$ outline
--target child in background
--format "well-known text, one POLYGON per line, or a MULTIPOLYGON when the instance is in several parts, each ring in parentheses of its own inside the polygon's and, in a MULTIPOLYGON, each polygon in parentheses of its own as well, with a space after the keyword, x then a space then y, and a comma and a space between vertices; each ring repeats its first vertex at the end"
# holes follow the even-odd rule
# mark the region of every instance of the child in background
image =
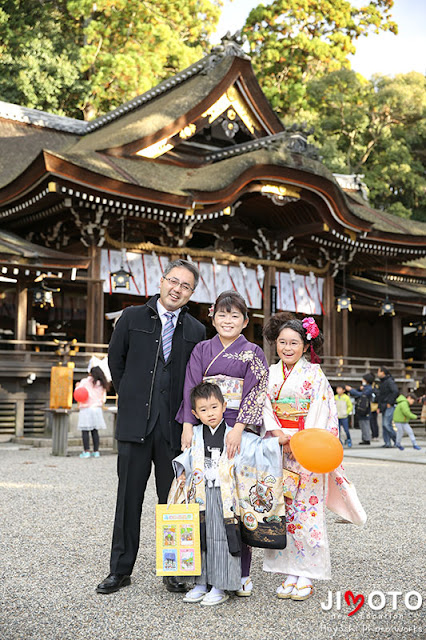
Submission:
POLYGON ((99 429, 106 429, 102 408, 106 400, 106 392, 109 386, 105 374, 98 365, 90 369, 89 375, 76 384, 76 388, 83 387, 88 390, 88 397, 86 401, 79 403, 79 413, 78 428, 82 433, 82 438, 84 451, 80 454, 80 458, 87 458, 91 457, 90 448, 89 431, 92 435, 93 445, 94 450, 92 456, 96 458, 100 456, 99 449, 99 429))
POLYGON ((350 397, 345 393, 345 389, 343 385, 337 385, 336 388, 335 400, 337 408, 338 419, 339 427, 339 437, 341 433, 341 428, 343 428, 345 432, 346 436, 346 440, 345 444, 350 448, 352 445, 350 433, 349 428, 349 415, 351 415, 353 406, 350 397))
POLYGON ((402 437, 404 433, 408 435, 415 450, 421 450, 421 447, 418 446, 412 429, 408 421, 411 420, 417 419, 417 416, 411 412, 410 407, 418 400, 414 394, 409 393, 406 397, 401 394, 396 398, 396 405, 393 417, 394 422, 397 429, 396 442, 396 447, 400 450, 405 450, 401 443, 402 437))

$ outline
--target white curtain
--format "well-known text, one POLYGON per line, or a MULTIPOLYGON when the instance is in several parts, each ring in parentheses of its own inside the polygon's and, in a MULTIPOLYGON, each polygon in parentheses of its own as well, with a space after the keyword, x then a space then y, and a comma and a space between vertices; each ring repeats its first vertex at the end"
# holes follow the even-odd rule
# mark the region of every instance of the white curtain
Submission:
POLYGON ((312 272, 305 276, 297 274, 277 271, 276 274, 277 299, 277 309, 307 314, 308 315, 323 315, 323 310, 322 304, 323 296, 324 279, 316 277, 312 272))
MULTIPOLYGON (((202 303, 212 304, 221 292, 227 290, 237 290, 244 298, 249 308, 261 309, 263 305, 262 295, 264 275, 263 270, 243 266, 217 264, 215 260, 209 262, 193 260, 200 272, 200 280, 197 288, 192 296, 191 301, 202 303)), ((168 257, 151 254, 144 254, 125 252, 124 269, 131 272, 130 289, 119 289, 116 293, 121 293, 144 296, 152 296, 158 292, 162 273, 169 261, 168 257)), ((121 252, 103 248, 101 258, 101 277, 104 281, 103 288, 104 292, 113 293, 110 280, 110 274, 121 268, 121 252)))

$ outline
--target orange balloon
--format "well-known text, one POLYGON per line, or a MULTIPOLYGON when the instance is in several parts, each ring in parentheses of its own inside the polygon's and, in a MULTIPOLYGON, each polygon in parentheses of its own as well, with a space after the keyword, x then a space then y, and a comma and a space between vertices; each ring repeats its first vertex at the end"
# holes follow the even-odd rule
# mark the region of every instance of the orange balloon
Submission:
POLYGON ((307 470, 316 473, 329 473, 338 467, 341 463, 343 459, 343 447, 338 438, 328 431, 316 428, 302 430, 293 435, 290 440, 290 447, 293 454, 297 461, 307 470))

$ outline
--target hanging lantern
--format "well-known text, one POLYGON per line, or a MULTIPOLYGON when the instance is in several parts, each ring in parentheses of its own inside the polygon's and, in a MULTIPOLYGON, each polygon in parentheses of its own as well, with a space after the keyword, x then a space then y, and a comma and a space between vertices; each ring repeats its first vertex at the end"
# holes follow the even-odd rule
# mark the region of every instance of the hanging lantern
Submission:
POLYGON ((337 298, 337 311, 339 312, 343 310, 352 311, 351 300, 351 298, 347 295, 346 290, 343 290, 341 295, 337 298))
POLYGON ((395 316, 394 305, 389 299, 387 295, 381 306, 380 316, 387 315, 388 315, 395 316))
POLYGON ((131 273, 124 269, 124 264, 126 259, 126 250, 124 246, 124 214, 121 219, 121 260, 120 269, 115 272, 110 274, 111 278, 112 288, 114 292, 117 289, 130 289, 130 283, 131 273))
POLYGON ((130 277, 131 277, 130 273, 124 270, 123 265, 121 267, 117 272, 111 274, 112 287, 114 291, 115 290, 120 288, 129 290, 130 286, 130 277))
POLYGON ((49 306, 53 308, 54 307, 53 292, 59 292, 61 288, 53 288, 47 287, 43 281, 39 287, 35 287, 32 291, 33 297, 32 304, 41 308, 47 307, 49 306))

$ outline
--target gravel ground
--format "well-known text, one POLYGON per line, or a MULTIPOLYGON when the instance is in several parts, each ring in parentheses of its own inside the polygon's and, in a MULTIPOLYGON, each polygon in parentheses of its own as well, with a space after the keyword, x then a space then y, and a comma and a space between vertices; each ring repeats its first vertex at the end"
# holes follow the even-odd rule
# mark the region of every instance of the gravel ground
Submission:
MULTIPOLYGON (((333 579, 328 582, 317 582, 314 596, 306 602, 279 601, 274 594, 280 578, 262 572, 262 552, 255 549, 252 574, 255 590, 251 598, 231 598, 221 606, 208 608, 183 603, 181 594, 169 594, 155 574, 154 521, 155 494, 153 482, 149 483, 144 508, 141 547, 130 586, 112 595, 95 594, 96 584, 107 575, 116 486, 115 455, 105 455, 98 459, 82 460, 75 456, 54 459, 46 448, 21 449, 14 445, 0 445, 0 502, 1 520, 0 543, 0 640, 214 640, 218 637, 235 640, 371 640, 376 639, 420 640, 426 637, 425 602, 419 610, 410 611, 405 605, 403 596, 396 597, 396 608, 392 609, 392 598, 387 592, 419 592, 424 600, 425 514, 417 493, 425 487, 426 469, 423 465, 352 459, 345 464, 348 475, 354 482, 369 517, 364 529, 340 523, 334 514, 328 514, 328 528, 332 557, 333 579), (365 605, 352 617, 343 597, 348 590, 365 596, 365 605), (383 592, 386 602, 381 610, 372 610, 368 604, 368 596, 375 591, 383 592), (341 592, 341 608, 322 609, 321 603, 327 603, 329 592, 341 592)), ((380 595, 376 595, 373 604, 379 606, 380 595)), ((415 607, 416 597, 412 596, 409 603, 415 607)))

